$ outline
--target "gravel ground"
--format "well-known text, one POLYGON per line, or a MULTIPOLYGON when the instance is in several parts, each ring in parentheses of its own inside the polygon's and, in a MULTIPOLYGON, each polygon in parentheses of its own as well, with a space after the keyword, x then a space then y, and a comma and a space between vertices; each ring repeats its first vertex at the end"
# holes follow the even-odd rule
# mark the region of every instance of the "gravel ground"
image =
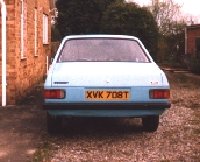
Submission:
POLYGON ((160 119, 160 124, 157 132, 152 133, 142 132, 141 119, 77 119, 65 121, 64 126, 64 131, 61 135, 51 136, 47 135, 44 137, 45 145, 35 157, 35 162, 38 155, 45 154, 43 150, 48 150, 48 154, 42 161, 61 162, 91 162, 89 161, 102 162, 106 161, 113 162, 151 161, 200 161, 200 78, 184 75, 181 73, 169 73, 168 77, 170 81, 172 90, 172 107, 163 114, 160 119))
POLYGON ((106 162, 104 161, 115 162, 150 161, 160 161, 164 162, 173 161, 200 161, 200 76, 195 76, 191 74, 173 73, 169 73, 168 77, 170 81, 172 89, 172 107, 163 114, 160 119, 160 124, 157 132, 151 133, 143 132, 140 119, 80 119, 66 120, 64 123, 63 133, 57 135, 51 136, 47 134, 46 125, 46 113, 41 108, 40 94, 33 95, 24 101, 22 105, 4 108, 0 107, 0 162, 80 162, 93 162, 106 162))

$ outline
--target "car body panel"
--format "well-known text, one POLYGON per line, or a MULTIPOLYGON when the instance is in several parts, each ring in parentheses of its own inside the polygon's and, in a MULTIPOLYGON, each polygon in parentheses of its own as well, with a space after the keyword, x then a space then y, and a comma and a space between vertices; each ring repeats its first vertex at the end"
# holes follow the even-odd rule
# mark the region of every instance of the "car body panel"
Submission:
POLYGON ((162 75, 160 69, 154 64, 150 63, 146 63, 116 62, 71 62, 67 63, 57 63, 54 68, 51 78, 51 86, 61 86, 58 83, 64 84, 66 86, 110 86, 108 85, 115 86, 130 86, 135 85, 133 86, 146 85, 150 86, 153 85, 163 85, 162 80, 162 75), (93 81, 95 77, 95 82, 93 81), (67 70, 72 69, 74 70, 67 70))
POLYGON ((169 89, 169 87, 167 86, 160 86, 162 87, 156 86, 141 86, 123 87, 89 87, 85 86, 75 87, 65 87, 59 86, 61 87, 44 87, 47 89, 60 89, 65 90, 66 94, 65 98, 63 99, 45 99, 45 103, 47 104, 54 103, 78 103, 118 103, 116 102, 123 103, 136 103, 140 102, 144 103, 146 102, 150 103, 166 101, 166 99, 150 99, 149 96, 149 91, 152 89, 169 89), (100 90, 98 91, 105 90, 129 90, 130 92, 130 96, 129 100, 125 101, 103 101, 93 100, 95 101, 87 100, 85 97, 85 91, 89 89, 90 90, 100 90))
POLYGON ((73 36, 65 37, 59 48, 54 60, 48 72, 48 76, 44 85, 44 89, 60 89, 66 92, 65 98, 61 99, 44 99, 44 108, 52 115, 58 115, 72 117, 70 116, 89 117, 135 117, 153 115, 159 115, 163 113, 165 109, 170 107, 170 99, 150 99, 149 95, 149 91, 153 89, 171 89, 164 73, 151 58, 148 52, 140 41, 136 37, 116 35, 88 35, 86 36, 73 36), (58 63, 57 60, 66 40, 80 38, 97 38, 118 38, 129 39, 137 41, 144 50, 150 61, 149 63, 123 62, 66 62, 58 63), (104 100, 98 99, 92 100, 88 100, 85 95, 87 90, 96 91, 108 91, 106 90, 121 91, 125 90, 129 91, 130 97, 126 100, 104 100))
POLYGON ((156 109, 136 110, 104 110, 106 109, 98 110, 89 110, 85 109, 87 110, 51 110, 47 111, 53 116, 57 116, 72 117, 103 117, 116 118, 121 117, 119 118, 125 117, 129 118, 130 117, 142 117, 150 115, 160 115, 166 110, 164 109, 156 109))

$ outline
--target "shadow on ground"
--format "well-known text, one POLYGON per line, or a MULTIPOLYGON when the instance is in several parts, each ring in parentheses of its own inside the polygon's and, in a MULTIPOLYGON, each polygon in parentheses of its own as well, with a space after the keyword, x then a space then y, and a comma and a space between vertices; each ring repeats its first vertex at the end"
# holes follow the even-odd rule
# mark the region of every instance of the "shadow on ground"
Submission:
MULTIPOLYGON (((32 161, 34 155, 39 148, 43 147, 46 141, 50 142, 51 141, 57 142, 56 138, 57 139, 61 139, 68 140, 81 137, 80 138, 85 140, 94 139, 106 139, 115 136, 115 139, 124 136, 131 134, 133 135, 136 134, 141 133, 142 129, 140 119, 126 119, 104 118, 75 118, 67 119, 63 120, 63 126, 61 130, 58 134, 54 135, 48 135, 46 127, 46 112, 42 110, 41 105, 32 105, 28 104, 30 105, 12 106, 13 107, 0 108, 0 161, 5 162, 10 161, 21 162, 32 161)), ((60 142, 60 140, 57 141, 60 142)))
POLYGON ((40 109, 42 108, 37 106, 31 105, 27 106, 15 106, 3 108, 0 108, 0 161, 5 162, 9 161, 12 162, 19 162, 30 161, 38 146, 40 145, 42 134, 44 134, 46 130, 45 131, 46 127, 45 112, 40 109))
POLYGON ((66 137, 78 136, 82 135, 80 136, 100 136, 104 137, 104 136, 121 135, 125 135, 135 133, 139 133, 143 131, 143 129, 141 125, 141 120, 139 119, 126 119, 108 118, 72 118, 68 119, 64 119, 62 125, 62 130, 55 135, 62 135, 66 137))

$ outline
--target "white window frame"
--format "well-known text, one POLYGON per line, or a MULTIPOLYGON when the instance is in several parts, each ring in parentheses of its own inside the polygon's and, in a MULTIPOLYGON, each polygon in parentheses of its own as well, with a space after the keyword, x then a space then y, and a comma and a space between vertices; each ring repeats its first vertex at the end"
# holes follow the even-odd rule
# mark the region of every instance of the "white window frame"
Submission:
POLYGON ((43 15, 43 44, 49 44, 49 40, 48 31, 49 24, 48 15, 44 14, 43 15))
POLYGON ((38 23, 37 25, 38 17, 37 8, 35 8, 34 11, 34 47, 35 53, 34 51, 34 56, 38 56, 38 51, 37 53, 38 49, 38 33, 37 35, 38 29, 37 30, 38 26, 38 23))
POLYGON ((21 41, 20 39, 21 45, 20 51, 21 55, 21 59, 25 58, 24 53, 24 0, 21 0, 21 11, 20 18, 21 30, 20 28, 21 32, 21 41))

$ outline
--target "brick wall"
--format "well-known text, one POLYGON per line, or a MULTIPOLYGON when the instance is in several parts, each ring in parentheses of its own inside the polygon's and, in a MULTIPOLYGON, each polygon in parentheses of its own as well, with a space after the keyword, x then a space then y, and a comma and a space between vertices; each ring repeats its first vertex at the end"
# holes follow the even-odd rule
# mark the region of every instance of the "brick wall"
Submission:
MULTIPOLYGON (((8 0, 10 1, 6 1, 7 13, 7 87, 8 89, 7 94, 9 97, 9 101, 13 100, 15 95, 15 85, 10 83, 14 83, 15 79, 15 63, 14 65, 15 59, 15 54, 14 56, 15 50, 15 38, 14 40, 15 34, 14 32, 15 28, 15 24, 14 11, 15 13, 14 6, 14 0, 8 0)), ((2 65, 1 61, 0 62, 0 80, 1 78, 1 65, 2 65)), ((1 60, 1 47, 2 49, 1 45, 0 46, 0 60, 1 60)), ((1 96, 1 89, 2 85, 1 84, 0 91, 0 98, 1 96)), ((0 24, 0 31, 1 29, 1 22, 0 24)), ((1 36, 1 31, 0 34, 0 39, 2 35, 1 36)), ((1 21, 1 16, 0 18, 0 23, 1 21)), ((1 97, 0 99, 0 104, 1 102, 1 97)), ((0 44, 1 44, 1 39, 0 40, 0 44)), ((11 104, 13 103, 12 101, 11 104)))
POLYGON ((8 104, 16 104, 16 102, 21 100, 24 97, 33 89, 35 84, 42 80, 44 75, 46 71, 46 58, 50 53, 50 42, 51 38, 50 37, 51 33, 50 29, 50 15, 49 18, 49 44, 43 44, 43 14, 49 15, 49 0, 24 0, 24 26, 23 30, 24 36, 24 46, 23 50, 24 58, 21 57, 21 50, 22 52, 21 43, 21 21, 20 17, 21 13, 21 0, 8 0, 7 3, 8 14, 7 18, 8 32, 7 40, 8 38, 7 47, 7 88, 8 104), (37 56, 35 56, 35 25, 34 21, 35 17, 35 9, 37 12, 37 56))
POLYGON ((198 37, 200 37, 200 25, 197 25, 193 26, 187 27, 187 53, 185 54, 194 55, 195 55, 195 39, 198 37))

